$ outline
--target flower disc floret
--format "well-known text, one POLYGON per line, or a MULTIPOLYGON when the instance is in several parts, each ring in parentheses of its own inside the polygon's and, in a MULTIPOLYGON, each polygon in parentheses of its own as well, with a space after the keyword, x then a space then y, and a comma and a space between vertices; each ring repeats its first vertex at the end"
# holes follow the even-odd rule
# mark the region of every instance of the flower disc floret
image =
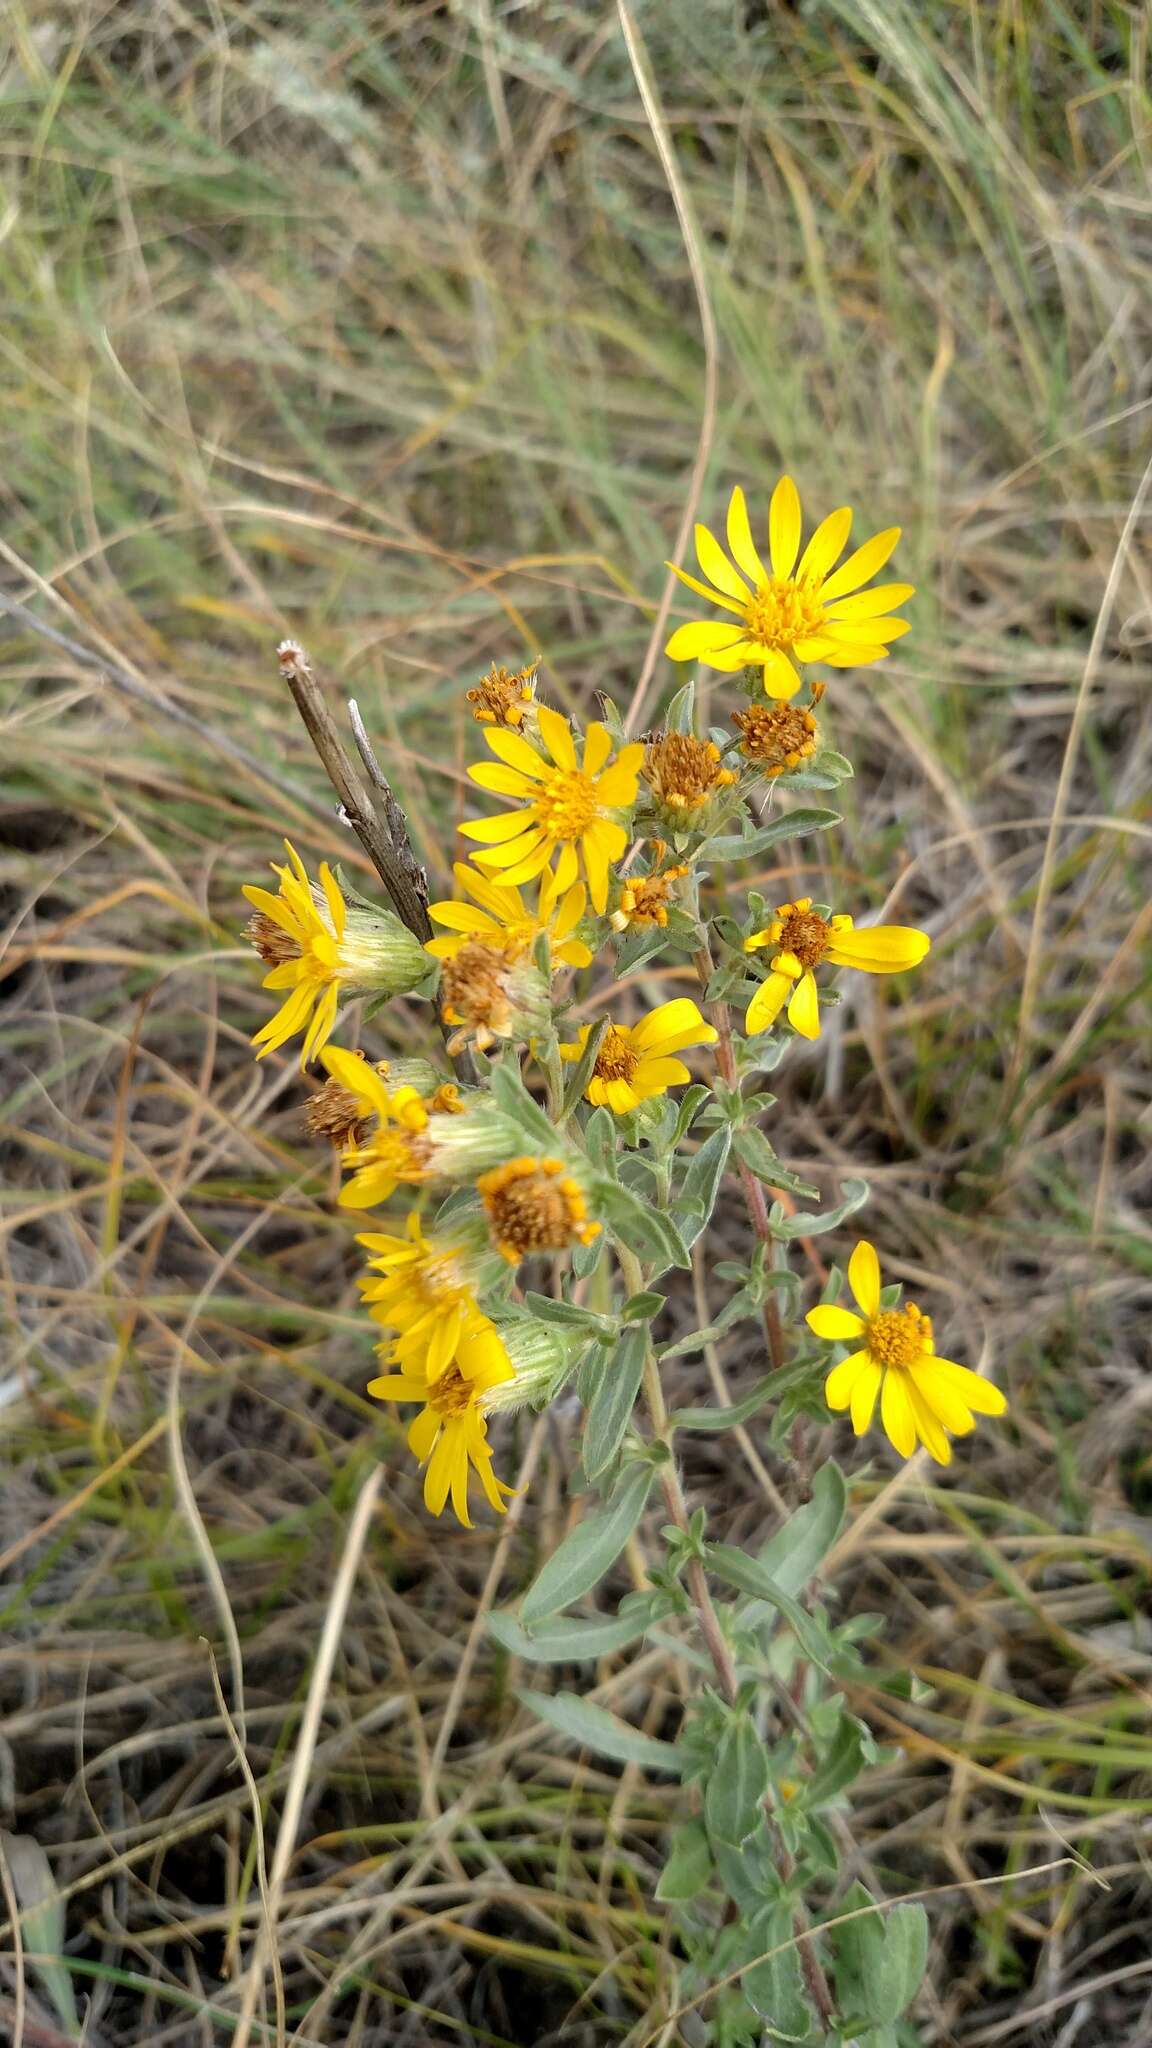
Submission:
POLYGON ((879 1396, 882 1428, 901 1457, 909 1457, 921 1441, 935 1462, 947 1466, 953 1454, 949 1438, 971 1432, 976 1414, 1000 1415, 1008 1405, 1001 1391, 973 1371, 936 1355, 932 1322, 913 1302, 894 1309, 882 1307, 879 1261, 872 1245, 861 1240, 849 1260, 848 1280, 860 1313, 829 1303, 810 1310, 805 1318, 813 1333, 823 1341, 854 1344, 858 1347, 831 1370, 825 1382, 825 1397, 833 1410, 849 1410, 857 1437, 869 1428, 879 1396))
POLYGON ((745 952, 770 949, 769 973, 748 1004, 745 1020, 746 1033, 753 1035, 771 1027, 786 1004, 788 1021, 799 1034, 813 1040, 820 1034, 818 997, 814 969, 825 962, 874 974, 894 973, 916 965, 925 957, 931 945, 930 936, 912 927, 882 926, 855 929, 851 915, 838 914, 826 919, 813 910, 811 898, 803 898, 778 906, 773 922, 744 941, 745 952))
POLYGON ((907 630, 907 621, 894 615, 894 609, 914 593, 911 585, 895 583, 863 589, 889 559, 901 532, 895 527, 873 537, 836 568, 852 527, 852 510, 843 506, 820 522, 801 554, 802 516, 799 496, 792 478, 782 477, 773 493, 769 509, 767 566, 753 542, 744 492, 734 489, 727 514, 727 553, 704 525, 695 526, 696 553, 705 582, 669 563, 680 582, 729 614, 729 619, 694 622, 677 627, 664 650, 672 660, 697 660, 724 673, 760 667, 768 696, 787 700, 799 686, 799 665, 816 661, 839 667, 871 664, 887 656, 890 642, 907 630))
POLYGON ((619 902, 608 918, 612 928, 619 934, 631 929, 667 928, 669 920, 669 903, 673 895, 674 884, 689 873, 687 865, 675 865, 665 869, 625 881, 622 885, 619 902))
POLYGON ((612 739, 605 725, 593 721, 587 729, 582 760, 578 760, 569 721, 547 706, 538 707, 537 718, 543 754, 522 733, 487 728, 484 736, 497 761, 473 766, 468 774, 483 789, 518 799, 521 808, 462 825, 461 832, 485 848, 475 859, 487 871, 498 871, 504 884, 515 886, 534 878, 556 857, 555 884, 558 892, 567 891, 578 879, 583 864, 592 906, 600 915, 606 910, 609 867, 623 853, 628 836, 614 813, 634 806, 643 748, 639 743, 624 746, 610 762, 612 739))
POLYGON ((495 664, 476 685, 464 693, 476 722, 515 729, 521 725, 534 702, 538 664, 534 663, 516 672, 495 664))
MULTIPOLYGON (((689 1068, 673 1054, 689 1047, 714 1043, 719 1035, 689 998, 678 998, 658 1007, 634 1026, 610 1023, 598 1047, 594 1069, 585 1090, 585 1098, 595 1105, 606 1105, 619 1116, 638 1108, 642 1102, 666 1093, 669 1087, 691 1080, 689 1068)), ((592 1027, 584 1025, 577 1041, 559 1047, 561 1058, 572 1063, 583 1055, 592 1027)))

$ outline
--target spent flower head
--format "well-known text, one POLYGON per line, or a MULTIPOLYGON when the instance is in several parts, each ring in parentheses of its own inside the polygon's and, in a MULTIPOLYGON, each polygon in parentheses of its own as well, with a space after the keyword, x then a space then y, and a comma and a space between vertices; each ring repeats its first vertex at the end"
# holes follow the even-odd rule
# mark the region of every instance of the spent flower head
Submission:
POLYGON ((740 733, 739 752, 747 761, 756 765, 767 778, 772 779, 796 769, 816 752, 819 742, 819 726, 811 710, 782 702, 773 704, 754 703, 733 715, 733 723, 740 733))

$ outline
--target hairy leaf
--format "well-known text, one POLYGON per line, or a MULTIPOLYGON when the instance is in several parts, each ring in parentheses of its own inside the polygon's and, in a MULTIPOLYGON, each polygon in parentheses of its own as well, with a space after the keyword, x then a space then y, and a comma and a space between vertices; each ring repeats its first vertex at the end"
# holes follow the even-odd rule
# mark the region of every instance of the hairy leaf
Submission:
POLYGON ((558 1613, 596 1585, 615 1561, 639 1521, 655 1474, 650 1465, 634 1466, 624 1474, 606 1506, 583 1518, 547 1560, 521 1603, 521 1618, 526 1629, 558 1613))
POLYGON ((517 1693, 518 1699, 541 1719, 574 1742, 625 1763, 631 1763, 679 1776, 683 1759, 674 1745, 644 1735, 607 1710, 570 1692, 547 1695, 530 1689, 517 1693))
POLYGON ((642 1376, 649 1335, 646 1323, 629 1326, 608 1357, 605 1369, 600 1373, 595 1393, 589 1407, 584 1428, 582 1458, 584 1470, 589 1479, 595 1480, 615 1459, 632 1415, 642 1376))

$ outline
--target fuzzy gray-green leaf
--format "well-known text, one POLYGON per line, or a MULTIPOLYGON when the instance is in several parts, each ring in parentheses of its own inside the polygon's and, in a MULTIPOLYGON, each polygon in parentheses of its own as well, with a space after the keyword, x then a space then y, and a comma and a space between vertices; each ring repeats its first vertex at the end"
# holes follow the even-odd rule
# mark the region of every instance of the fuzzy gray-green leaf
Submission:
POLYGON ((679 1776, 683 1760, 674 1745, 646 1736, 603 1708, 570 1692, 549 1695, 525 1689, 517 1694, 519 1700, 541 1719, 574 1742, 620 1761, 679 1776))
POLYGON ((597 1386, 588 1410, 583 1437, 582 1461, 588 1479, 595 1479, 608 1468, 617 1454, 632 1415, 640 1385, 649 1335, 646 1323, 627 1327, 599 1374, 597 1386))
POLYGON ((762 1804, 768 1785, 769 1765, 763 1742, 746 1714, 731 1721, 720 1741, 705 1791, 704 1808, 708 1830, 714 1839, 738 1847, 754 1833, 764 1817, 762 1804))
POLYGON ((526 1629, 557 1614, 596 1585, 614 1563, 641 1517, 655 1473, 650 1465, 640 1465, 625 1472, 606 1506, 586 1516, 569 1534, 545 1563, 521 1604, 521 1618, 526 1629))

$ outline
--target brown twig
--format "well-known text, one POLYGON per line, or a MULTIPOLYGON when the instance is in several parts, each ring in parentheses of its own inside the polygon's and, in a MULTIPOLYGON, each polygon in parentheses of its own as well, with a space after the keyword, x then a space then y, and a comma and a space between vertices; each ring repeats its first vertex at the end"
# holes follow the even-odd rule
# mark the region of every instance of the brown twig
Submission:
MULTIPOLYGON (((281 672, 326 773, 340 799, 346 820, 356 833, 389 894, 401 920, 422 943, 432 936, 424 879, 411 848, 403 816, 388 789, 389 815, 385 823, 347 752, 307 656, 296 641, 284 641, 278 649, 281 672)), ((377 766, 381 786, 388 788, 377 766)))

